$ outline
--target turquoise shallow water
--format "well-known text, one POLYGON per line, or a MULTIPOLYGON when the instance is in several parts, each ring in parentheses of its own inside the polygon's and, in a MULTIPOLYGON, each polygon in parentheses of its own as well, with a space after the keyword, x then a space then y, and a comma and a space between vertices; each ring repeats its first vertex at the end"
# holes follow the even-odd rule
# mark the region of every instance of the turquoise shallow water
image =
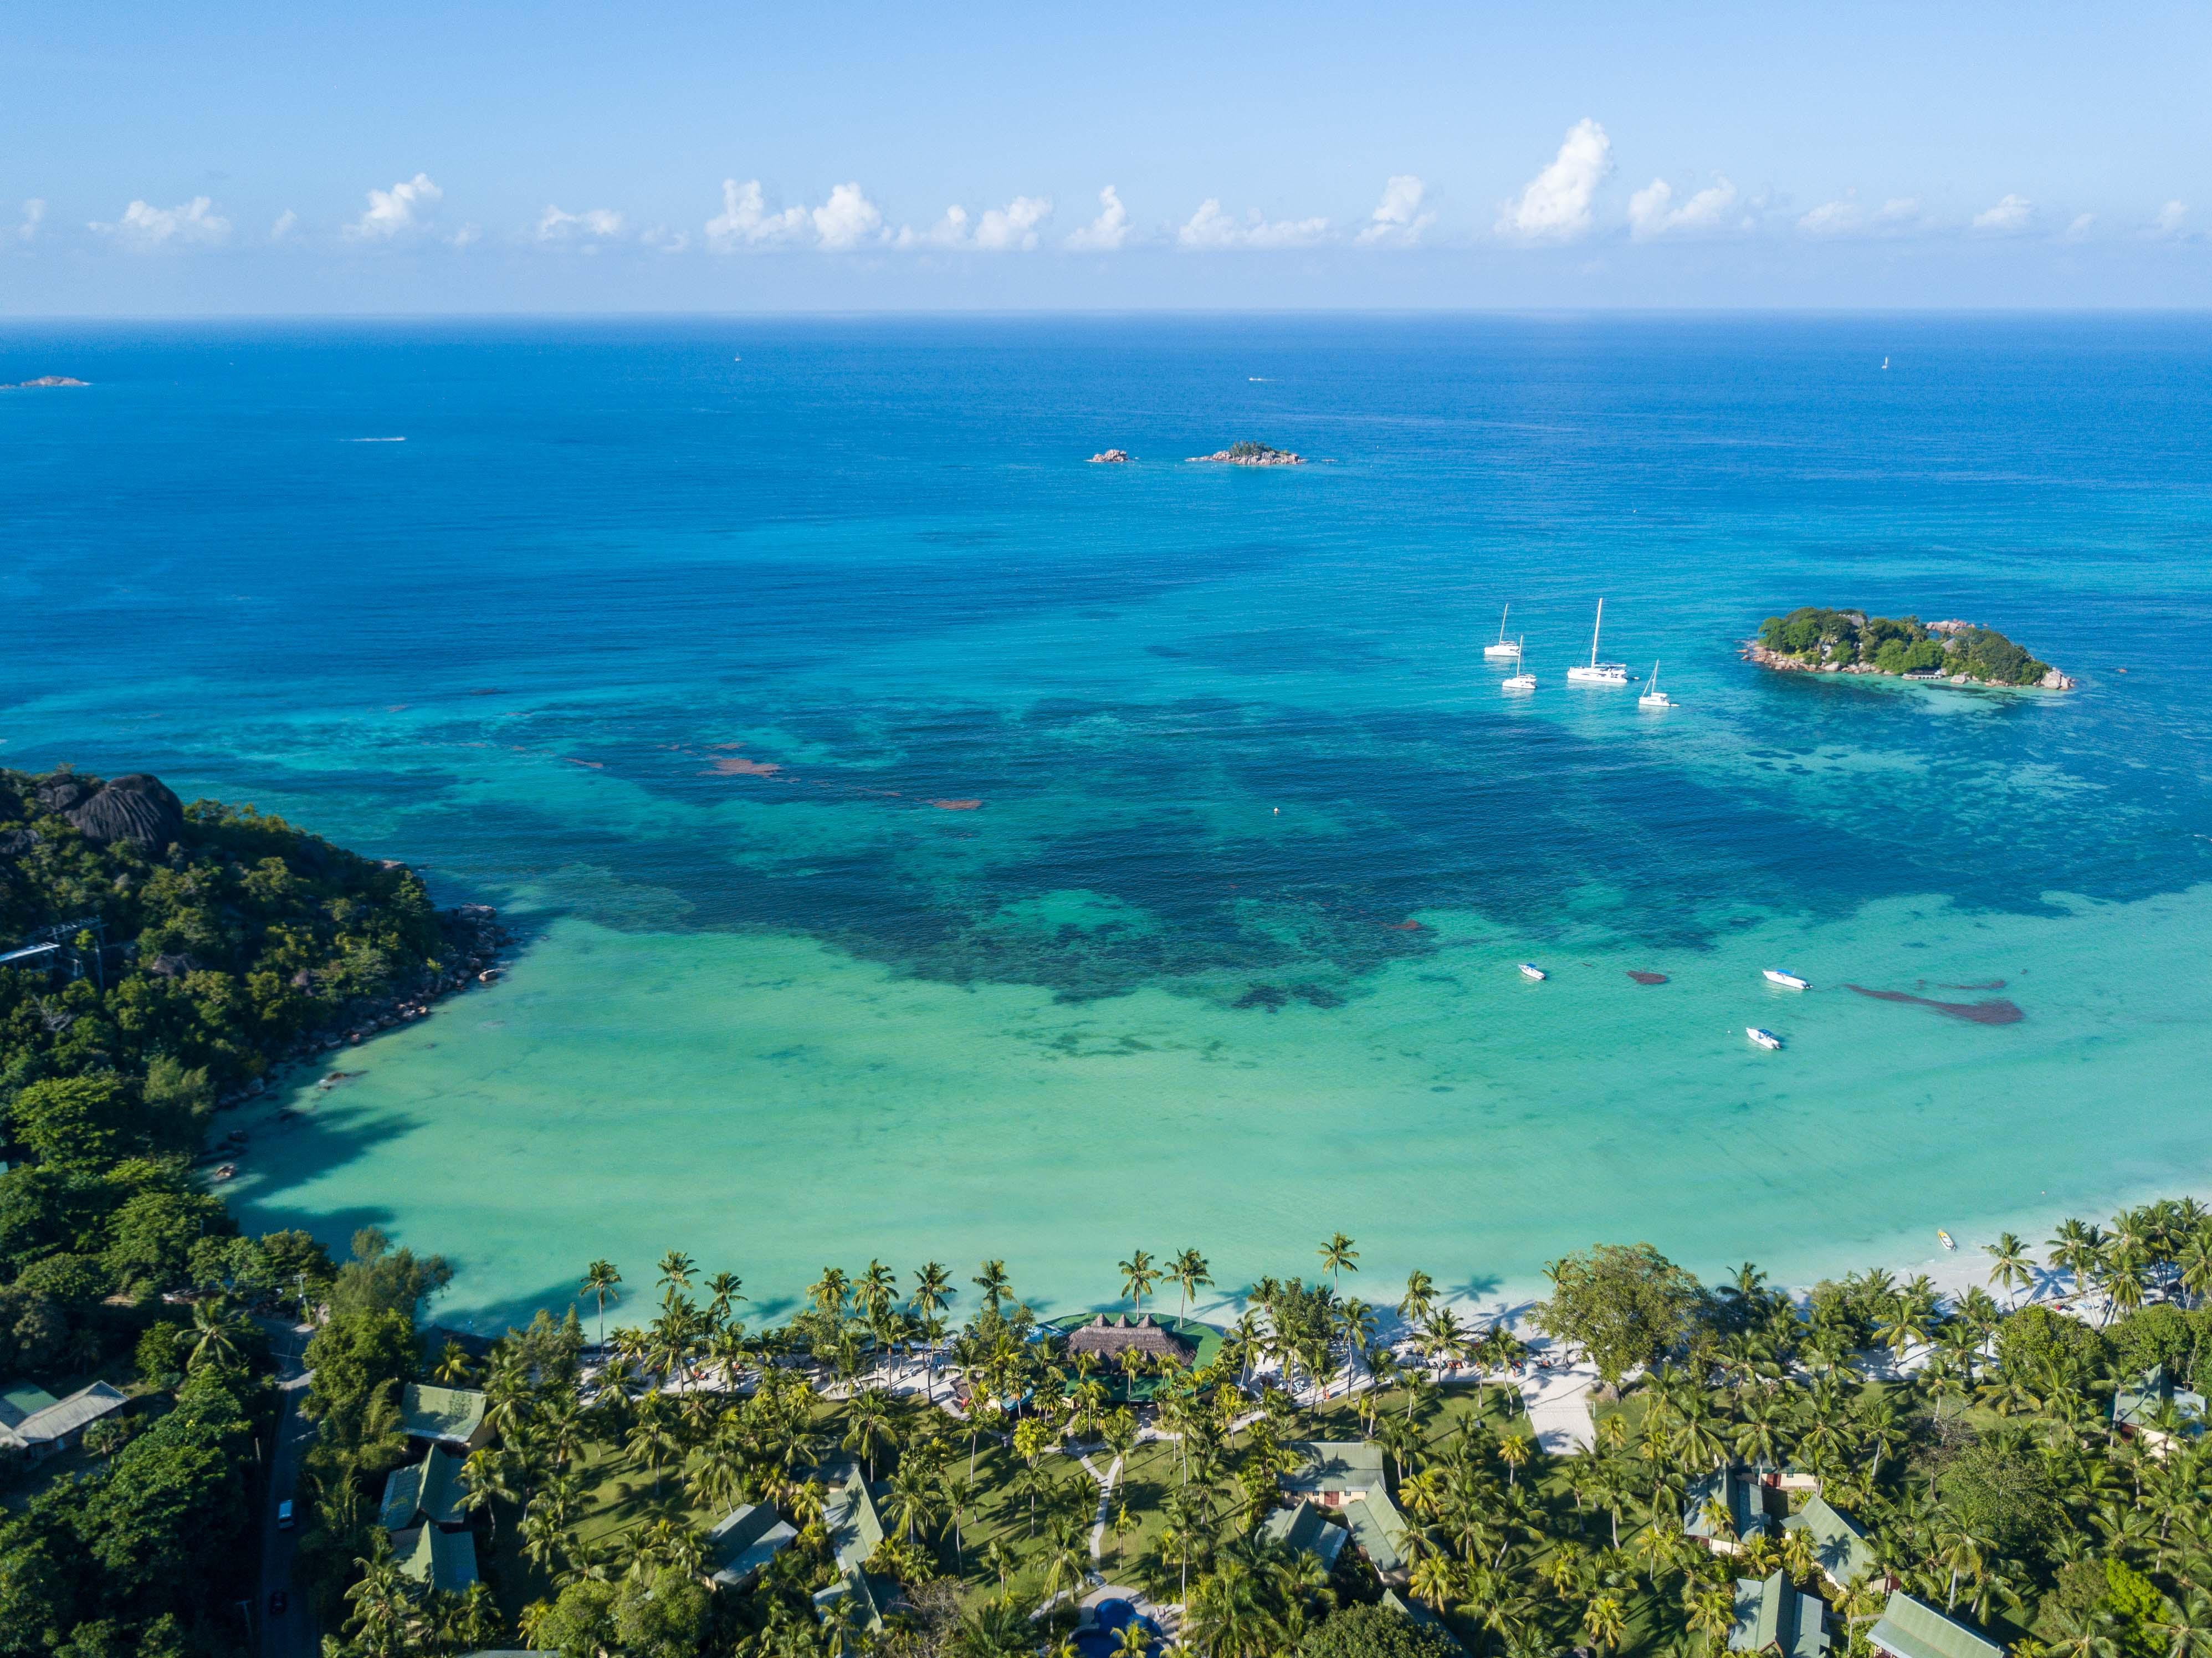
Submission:
POLYGON ((261 1127, 237 1196, 253 1224, 380 1224, 459 1264, 452 1315, 489 1319, 555 1295, 595 1254, 641 1275, 669 1247, 739 1271, 771 1308, 831 1261, 1009 1259, 1018 1288, 1058 1305, 1104 1299, 1129 1248, 1206 1248, 1225 1286, 1300 1268, 1330 1230, 1359 1237, 1373 1293, 1415 1264, 1481 1298, 1529 1286, 1546 1258, 1601 1238, 1647 1237, 1707 1272, 1752 1255, 1785 1277, 1929 1253, 1929 1240, 2202 1181, 2212 858, 2204 772, 2212 325, 2185 320, 738 324, 304 331, 52 331, 0 336, 0 379, 77 372, 91 392, 0 401, 0 481, 18 502, 0 598, 40 641, 0 663, 0 757, 160 771, 181 788, 257 799, 366 850, 416 861, 445 899, 489 898, 532 935, 510 978, 365 1048, 298 1127, 261 1127), (1996 624, 2083 679, 2073 695, 2006 696, 1773 678, 1736 661, 1729 641, 1794 602, 1852 603, 1996 624), (1677 712, 1561 683, 1602 591, 1610 654, 1662 671, 1677 712), (1328 460, 1287 474, 1186 468, 1179 459, 1249 434, 1328 460), (1543 690, 1511 702, 1478 654, 1509 599, 1543 690), (1961 1003, 2007 997, 2025 1017, 1990 1026, 1845 985, 1961 1003), (1801 998, 1759 983, 1779 963, 1815 981, 1801 998), (1081 464, 1109 442, 1141 457, 1127 471, 1081 464), (1744 1023, 1781 1030, 1784 1053, 1751 1051, 1744 1023))

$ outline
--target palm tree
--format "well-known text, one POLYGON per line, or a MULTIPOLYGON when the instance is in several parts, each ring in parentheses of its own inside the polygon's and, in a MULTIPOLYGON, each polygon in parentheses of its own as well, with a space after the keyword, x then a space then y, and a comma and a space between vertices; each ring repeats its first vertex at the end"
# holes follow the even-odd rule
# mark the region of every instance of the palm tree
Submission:
POLYGON ((1188 1318, 1189 1309, 1198 1289, 1212 1285, 1209 1264, 1205 1255, 1194 1248, 1185 1248, 1177 1254, 1169 1266, 1169 1273, 1180 1286, 1179 1320, 1188 1318))
POLYGON ((911 1543, 918 1528, 926 1535, 934 1528, 942 1513, 943 1484, 916 1461, 903 1461, 891 1480, 886 1504, 894 1524, 900 1527, 907 1542, 911 1543))
POLYGON ((807 1291, 809 1301, 825 1319, 842 1319, 850 1282, 842 1271, 833 1266, 824 1266, 821 1275, 807 1291))
POLYGON ((1626 1620, 1623 1602, 1617 1594, 1607 1592, 1595 1596, 1587 1606, 1582 1621, 1583 1631, 1594 1646, 1603 1651, 1618 1649, 1625 1637, 1626 1620))
POLYGON ((679 1251, 670 1251, 660 1260, 659 1284, 663 1287, 665 1299, 673 1299, 676 1295, 688 1289, 696 1265, 690 1256, 679 1251))
POLYGON ((580 1296, 590 1296, 595 1298, 599 1321, 599 1347, 603 1351, 605 1346, 605 1308, 609 1300, 619 1300, 618 1286, 623 1280, 619 1272, 611 1262, 596 1259, 588 1265, 580 1289, 580 1296))
POLYGON ((1141 1315, 1143 1298, 1150 1293, 1161 1277, 1149 1252, 1138 1248, 1130 1257, 1117 1265, 1122 1278, 1122 1294, 1133 1298, 1136 1311, 1141 1315))
POLYGON ((1011 1293, 1010 1281, 1004 1260, 993 1259, 982 1261, 979 1273, 970 1280, 982 1293, 985 1304, 994 1314, 1000 1311, 1002 1300, 1011 1293))
POLYGON ((1396 1305, 1396 1310, 1408 1324, 1419 1325, 1425 1321, 1434 1306, 1435 1284, 1426 1272, 1416 1270, 1408 1273, 1404 1294, 1396 1305))
POLYGON ((873 1480, 873 1458, 878 1444, 887 1448, 896 1443, 890 1395, 879 1388, 861 1388, 850 1401, 848 1412, 848 1430, 842 1442, 842 1448, 859 1452, 864 1458, 869 1480, 873 1480))
POLYGON ((716 1273, 704 1286, 709 1297, 708 1316, 717 1327, 728 1320, 734 1305, 747 1299, 739 1293, 743 1280, 737 1275, 726 1271, 716 1273))
POLYGON ((462 1506, 471 1513, 483 1509, 490 1515, 492 1537, 496 1538, 495 1502, 516 1502, 517 1494, 513 1483, 513 1459, 507 1454, 485 1447, 471 1453, 464 1461, 459 1474, 465 1490, 462 1506))
POLYGON ((466 1383, 472 1372, 472 1365, 468 1353, 457 1340, 449 1338, 444 1344, 431 1372, 433 1380, 441 1385, 453 1386, 466 1383))
POLYGON ((1333 1291, 1340 1288, 1340 1273, 1346 1270, 1357 1272, 1358 1251, 1352 1238, 1338 1230, 1316 1251, 1331 1276, 1333 1291))
POLYGON ((2009 1304, 2016 1306, 2018 1291, 2033 1282, 2033 1262, 2024 1242, 2008 1230, 1995 1243, 1984 1246, 1984 1251, 1995 1263, 1989 1275, 1989 1282, 2009 1291, 2009 1304))
POLYGON ((1498 1459, 1507 1467, 1509 1489, 1512 1488, 1519 1469, 1527 1463, 1534 1446, 1530 1438, 1517 1433, 1510 1433, 1499 1441, 1497 1449, 1498 1459))
POLYGON ((1727 1582, 1700 1581, 1693 1578, 1683 1588, 1687 1625, 1692 1631, 1703 1635, 1710 1644, 1717 1648, 1734 1626, 1735 1614, 1733 1588, 1727 1582))
POLYGON ((1049 1603, 1065 1589, 1078 1599, 1090 1572, 1090 1560, 1087 1540, 1081 1520, 1074 1515, 1063 1515, 1054 1517, 1048 1528, 1043 1583, 1044 1599, 1049 1603))
POLYGON ((204 1363, 229 1367, 239 1363, 242 1353, 240 1343, 247 1323, 226 1295, 219 1292, 194 1303, 187 1370, 197 1370, 204 1363))
POLYGON ((665 1394, 650 1392, 638 1401, 625 1442, 625 1451, 633 1464, 650 1470, 655 1495, 659 1493, 660 1472, 672 1460, 678 1447, 665 1394))

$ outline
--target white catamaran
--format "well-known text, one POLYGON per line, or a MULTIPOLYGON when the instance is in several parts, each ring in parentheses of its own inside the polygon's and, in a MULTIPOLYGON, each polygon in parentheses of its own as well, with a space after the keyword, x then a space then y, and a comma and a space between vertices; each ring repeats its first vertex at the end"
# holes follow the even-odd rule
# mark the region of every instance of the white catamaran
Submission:
POLYGON ((1603 600, 1601 597, 1597 604, 1596 619, 1594 626, 1590 662, 1586 665, 1577 665, 1566 670, 1566 678, 1572 683, 1625 686, 1630 683, 1626 664, 1599 661, 1597 654, 1601 628, 1603 600))
POLYGON ((1658 688, 1658 662, 1655 661, 1654 671, 1646 689, 1638 698, 1639 708, 1646 710, 1663 710, 1679 706, 1668 695, 1658 688))
POLYGON ((1505 636, 1506 618, 1510 616, 1510 604, 1501 614, 1500 633, 1497 642, 1485 647, 1483 653, 1486 660, 1519 661, 1522 653, 1522 646, 1518 640, 1509 641, 1505 636))

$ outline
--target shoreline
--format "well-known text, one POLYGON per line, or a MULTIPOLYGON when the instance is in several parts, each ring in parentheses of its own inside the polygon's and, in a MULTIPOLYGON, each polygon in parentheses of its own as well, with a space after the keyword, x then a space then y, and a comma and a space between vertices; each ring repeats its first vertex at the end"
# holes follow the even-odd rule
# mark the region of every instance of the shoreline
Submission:
POLYGON ((2003 691, 2065 691, 2078 688, 2079 681, 2055 668, 2040 682, 2032 684, 2008 683, 1982 679, 1964 674, 1916 676, 1909 673, 1893 673, 1864 663, 1813 665, 1765 647, 1754 639, 1739 641, 1739 659, 1747 661, 1771 671, 1813 675, 1881 678, 1909 684, 1976 688, 2003 691))

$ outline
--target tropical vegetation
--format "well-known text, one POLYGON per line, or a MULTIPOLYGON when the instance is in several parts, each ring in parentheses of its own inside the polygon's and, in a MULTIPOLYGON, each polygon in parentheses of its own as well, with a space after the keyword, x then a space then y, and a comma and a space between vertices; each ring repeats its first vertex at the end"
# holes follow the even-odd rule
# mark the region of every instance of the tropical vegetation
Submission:
POLYGON ((1995 630, 1973 625, 1938 624, 1944 631, 1933 630, 1911 616, 1896 619, 1871 616, 1863 610, 1803 607, 1782 616, 1769 616, 1760 625, 1758 641, 1764 648, 1808 667, 1846 669, 1894 675, 1943 673, 1993 685, 2027 686, 2040 683, 2051 667, 1995 630))

